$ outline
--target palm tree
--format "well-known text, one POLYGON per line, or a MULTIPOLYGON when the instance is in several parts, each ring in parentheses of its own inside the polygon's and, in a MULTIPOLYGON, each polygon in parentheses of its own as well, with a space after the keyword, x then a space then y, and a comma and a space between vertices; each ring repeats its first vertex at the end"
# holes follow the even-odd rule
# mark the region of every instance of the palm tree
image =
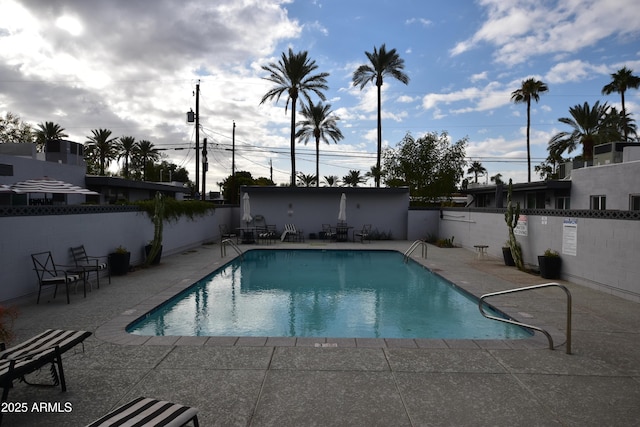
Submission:
POLYGON ((338 185, 339 180, 338 176, 331 175, 329 176, 324 176, 324 181, 329 187, 333 187, 338 185))
POLYGON ((540 97, 540 94, 548 91, 548 88, 546 84, 534 78, 530 78, 523 81, 522 86, 511 94, 511 100, 515 103, 527 103, 527 125, 526 136, 527 142, 528 178, 528 182, 531 182, 531 167, 530 144, 530 116, 531 100, 538 102, 540 97))
POLYGON ((260 103, 261 104, 274 98, 278 101, 286 91, 287 99, 285 110, 286 115, 290 100, 292 113, 291 120, 291 163, 292 167, 291 176, 291 186, 295 186, 296 171, 295 164, 295 121, 297 99, 301 96, 311 105, 310 92, 315 93, 323 102, 326 98, 322 91, 328 89, 326 78, 330 75, 326 73, 312 74, 318 67, 315 62, 309 59, 307 51, 296 53, 289 47, 288 55, 283 52, 281 58, 278 63, 272 63, 266 66, 262 66, 262 69, 268 72, 269 76, 264 78, 276 85, 264 95, 260 103))
POLYGON ((504 182, 502 179, 503 174, 499 173, 495 175, 491 177, 490 178, 491 182, 493 182, 497 185, 503 184, 504 182))
POLYGON ((109 164, 113 160, 117 157, 114 142, 117 138, 110 138, 112 132, 107 129, 94 129, 92 132, 93 136, 87 136, 88 140, 86 143, 89 147, 89 153, 93 154, 95 160, 97 160, 99 164, 99 175, 105 175, 105 169, 109 164))
MULTIPOLYGON (((633 75, 633 71, 626 66, 611 75, 612 81, 602 88, 602 94, 607 95, 614 93, 620 93, 621 97, 622 110, 621 115, 626 118, 625 97, 625 93, 627 89, 636 89, 640 88, 640 77, 633 75)), ((624 141, 628 140, 628 130, 626 126, 624 129, 624 141)))
POLYGON ((478 183, 478 176, 481 175, 486 174, 487 172, 486 168, 478 161, 473 161, 469 169, 468 168, 467 173, 472 174, 474 174, 475 178, 475 183, 478 183))
POLYGON ((158 151, 150 141, 146 140, 142 140, 137 143, 135 154, 142 169, 142 176, 144 181, 146 181, 146 173, 147 165, 149 161, 156 161, 161 157, 158 151))
POLYGON ((306 187, 310 187, 316 185, 317 181, 316 176, 311 174, 305 174, 301 172, 299 173, 298 174, 298 181, 302 186, 306 187))
MULTIPOLYGON (((375 46, 373 53, 365 52, 365 53, 371 63, 359 66, 354 73, 352 78, 353 86, 360 86, 361 91, 369 82, 375 81, 377 88, 377 162, 376 164, 377 170, 381 170, 382 132, 381 113, 381 88, 383 84, 383 78, 388 75, 393 77, 403 83, 408 85, 409 77, 402 71, 404 68, 404 60, 400 58, 395 49, 391 49, 387 53, 385 44, 381 44, 379 51, 375 46)), ((375 177, 376 187, 380 187, 380 175, 375 177)))
POLYGON ((38 128, 35 132, 37 150, 42 151, 45 146, 47 141, 56 140, 60 140, 69 136, 64 132, 65 129, 61 128, 58 124, 51 122, 38 123, 38 128))
POLYGON ((136 142, 134 137, 130 136, 124 136, 119 138, 117 149, 118 149, 118 160, 124 159, 124 163, 123 174, 125 178, 129 179, 129 162, 133 155, 136 147, 136 142))
MULTIPOLYGON (((331 104, 327 104, 323 105, 321 101, 315 104, 312 101, 308 106, 303 104, 301 112, 305 120, 298 122, 296 126, 300 127, 295 136, 296 138, 300 138, 306 145, 311 138, 314 138, 316 143, 316 177, 320 177, 319 170, 319 149, 321 140, 329 144, 331 139, 334 143, 344 138, 337 124, 339 117, 331 115, 331 104)), ((316 180, 316 186, 319 186, 319 180, 316 180)))
POLYGON ((607 125, 607 115, 610 108, 606 103, 601 106, 598 100, 591 108, 587 102, 582 105, 576 105, 569 109, 571 117, 566 117, 558 119, 561 123, 571 126, 574 129, 570 132, 563 131, 557 134, 550 139, 548 149, 551 157, 558 158, 566 151, 570 153, 580 145, 582 145, 583 152, 582 156, 584 161, 588 161, 593 159, 593 146, 603 141, 604 136, 608 134, 607 125))
POLYGON ((362 176, 360 171, 358 170, 350 170, 348 175, 345 175, 342 179, 343 183, 347 186, 356 187, 360 184, 366 182, 366 178, 362 176))

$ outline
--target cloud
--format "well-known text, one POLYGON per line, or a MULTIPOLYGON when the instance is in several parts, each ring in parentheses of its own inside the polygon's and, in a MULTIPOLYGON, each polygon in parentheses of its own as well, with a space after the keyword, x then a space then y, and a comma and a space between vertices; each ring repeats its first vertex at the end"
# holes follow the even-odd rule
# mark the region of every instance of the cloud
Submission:
POLYGON ((430 27, 428 26, 432 25, 432 21, 429 20, 424 18, 410 18, 405 21, 405 25, 419 24, 425 27, 430 27))
POLYGON ((438 109, 440 105, 462 104, 465 107, 449 110, 453 114, 460 114, 475 111, 486 111, 506 105, 510 103, 510 94, 513 90, 505 88, 500 82, 490 82, 483 87, 468 87, 460 90, 447 93, 436 93, 428 94, 423 97, 422 107, 426 110, 435 109, 441 115, 438 109))
POLYGON ((525 0, 515 0, 507 2, 503 0, 481 0, 479 4, 486 10, 487 18, 473 36, 456 44, 450 51, 451 56, 459 55, 483 44, 495 46, 494 61, 509 66, 522 63, 536 56, 560 53, 574 53, 609 37, 623 37, 637 33, 640 29, 639 11, 636 0, 601 1, 597 0, 580 0, 541 2, 532 2, 525 0))

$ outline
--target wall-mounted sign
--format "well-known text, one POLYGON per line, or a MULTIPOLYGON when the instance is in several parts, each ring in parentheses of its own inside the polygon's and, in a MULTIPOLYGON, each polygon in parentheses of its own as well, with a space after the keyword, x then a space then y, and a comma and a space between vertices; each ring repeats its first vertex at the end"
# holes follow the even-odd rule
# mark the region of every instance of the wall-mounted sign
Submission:
POLYGON ((563 221, 563 229, 562 252, 563 254, 575 256, 577 255, 577 228, 578 218, 565 218, 563 221))

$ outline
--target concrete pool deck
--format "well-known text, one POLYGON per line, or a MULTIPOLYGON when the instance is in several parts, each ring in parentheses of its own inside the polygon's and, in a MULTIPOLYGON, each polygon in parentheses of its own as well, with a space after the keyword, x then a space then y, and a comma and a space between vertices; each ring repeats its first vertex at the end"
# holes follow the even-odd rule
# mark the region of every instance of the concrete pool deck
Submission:
MULTIPOLYGON (((93 332, 82 350, 65 354, 64 363, 68 392, 17 383, 9 394, 9 402, 27 402, 28 413, 3 413, 4 426, 81 426, 140 394, 200 408, 200 426, 309 426, 523 425, 530 426, 640 425, 640 304, 567 282, 559 281, 571 291, 573 299, 572 355, 565 354, 565 346, 549 351, 545 336, 522 340, 385 340, 204 337, 140 337, 127 334, 123 326, 234 257, 230 247, 223 259, 218 244, 202 246, 180 254, 163 258, 161 265, 105 280, 84 299, 81 292, 72 295, 69 306, 62 295, 53 300, 51 293, 44 294, 38 306, 34 296, 15 302, 21 312, 15 324, 16 343, 49 328, 81 329, 93 332), (52 413, 32 411, 32 403, 69 403, 72 411, 52 413)), ((549 282, 536 276, 523 273, 495 258, 477 260, 474 252, 463 248, 443 249, 429 245, 427 260, 421 260, 419 248, 412 257, 475 295, 549 282)), ((560 289, 552 288, 494 298, 489 302, 523 322, 548 327, 556 344, 564 342, 566 301, 560 289)), ((392 249, 404 252, 412 242, 334 243, 311 241, 303 243, 240 246, 244 250, 257 247, 392 249)))

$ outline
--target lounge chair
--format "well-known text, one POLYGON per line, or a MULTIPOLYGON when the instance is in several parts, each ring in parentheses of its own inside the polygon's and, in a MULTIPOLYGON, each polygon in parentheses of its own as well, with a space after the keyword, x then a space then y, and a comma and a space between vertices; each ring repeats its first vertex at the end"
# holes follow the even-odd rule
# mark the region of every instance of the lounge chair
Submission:
POLYGON ((194 408, 166 401, 162 401, 144 397, 140 397, 128 403, 119 407, 97 420, 86 427, 135 426, 142 427, 146 426, 150 427, 155 426, 178 427, 193 422, 194 427, 200 427, 197 416, 198 410, 194 408))
MULTIPOLYGON (((39 302, 42 288, 46 286, 55 286, 54 299, 59 285, 64 285, 66 289, 66 293, 67 303, 70 303, 69 292, 69 285, 74 284, 77 286, 78 281, 82 278, 83 273, 71 272, 75 267, 66 265, 56 265, 53 260, 51 252, 47 251, 31 255, 35 271, 38 277, 39 289, 37 300, 37 305, 39 302), (63 270, 62 267, 69 269, 68 271, 63 270)), ((86 281, 83 280, 84 292, 86 298, 86 281)))
POLYGON ((370 240, 371 228, 371 224, 365 224, 361 230, 359 231, 354 232, 354 242, 356 238, 360 238, 360 240, 363 244, 365 240, 372 241, 370 240))
POLYGON ((237 244, 238 242, 239 244, 238 238, 238 234, 234 233, 232 233, 229 229, 228 225, 224 224, 220 224, 219 227, 221 242, 226 239, 235 239, 237 244))
POLYGON ((6 349, 4 343, 0 343, 0 383, 3 388, 2 402, 6 402, 10 388, 12 388, 14 380, 19 380, 29 384, 25 376, 51 363, 51 372, 53 384, 45 384, 49 386, 61 385, 62 392, 66 391, 66 385, 62 363, 62 354, 84 341, 92 333, 85 331, 61 330, 48 329, 42 333, 24 342, 6 349))
POLYGON ((108 261, 108 257, 91 256, 87 255, 84 245, 76 247, 71 247, 70 249, 75 265, 77 269, 83 271, 83 279, 88 281, 88 275, 95 273, 97 286, 99 289, 99 276, 102 271, 107 271, 109 283, 111 283, 111 275, 108 261))
POLYGON ((266 225, 264 228, 258 229, 257 233, 258 237, 258 241, 262 241, 266 243, 271 243, 276 241, 277 237, 276 225, 266 225))
POLYGON ((285 224, 283 233, 282 233, 281 237, 281 241, 285 241, 285 239, 290 240, 290 239, 294 239, 294 241, 302 241, 304 240, 304 236, 302 232, 302 230, 297 230, 294 224, 285 224))

